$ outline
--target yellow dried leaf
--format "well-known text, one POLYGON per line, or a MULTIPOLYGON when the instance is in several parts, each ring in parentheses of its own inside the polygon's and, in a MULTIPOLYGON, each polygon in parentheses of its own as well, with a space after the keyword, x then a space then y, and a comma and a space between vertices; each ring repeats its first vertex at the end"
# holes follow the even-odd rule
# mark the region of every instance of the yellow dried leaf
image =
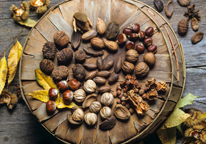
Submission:
POLYGON ((166 127, 162 126, 161 128, 157 130, 157 133, 159 138, 162 142, 162 144, 176 144, 176 128, 171 128, 167 129, 166 127))
POLYGON ((7 68, 7 62, 5 56, 4 54, 4 56, 1 60, 0 63, 0 96, 4 88, 7 76, 8 69, 7 68))
POLYGON ((26 21, 18 21, 19 24, 24 25, 28 27, 34 27, 35 26, 37 22, 34 20, 32 20, 29 18, 28 17, 26 21))
POLYGON ((68 105, 65 105, 62 97, 58 97, 55 102, 56 103, 56 107, 60 109, 65 108, 71 108, 77 106, 74 102, 72 102, 68 105))
POLYGON ((16 74, 18 63, 21 56, 21 53, 23 48, 21 44, 20 45, 19 41, 17 41, 10 51, 8 58, 8 62, 9 72, 8 84, 10 84, 14 78, 16 74))
POLYGON ((185 97, 180 99, 175 108, 182 108, 187 105, 192 104, 194 103, 194 99, 198 98, 198 96, 194 96, 193 94, 189 93, 185 96, 185 97))
POLYGON ((35 99, 39 100, 43 102, 47 102, 49 99, 48 90, 36 90, 38 91, 33 91, 33 92, 28 94, 28 95, 33 97, 35 99))
POLYGON ((50 76, 46 75, 39 69, 35 69, 36 78, 37 82, 40 86, 44 88, 44 90, 48 90, 47 91, 52 87, 57 89, 57 87, 53 81, 53 80, 50 76))

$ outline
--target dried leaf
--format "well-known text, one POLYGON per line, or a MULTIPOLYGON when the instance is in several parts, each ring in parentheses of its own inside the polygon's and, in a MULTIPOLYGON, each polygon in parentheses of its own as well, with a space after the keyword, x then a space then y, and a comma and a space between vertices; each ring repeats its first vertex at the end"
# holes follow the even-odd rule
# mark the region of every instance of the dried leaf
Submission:
POLYGON ((202 117, 203 121, 205 121, 206 123, 206 113, 205 113, 201 115, 203 116, 202 117))
POLYGON ((77 106, 74 102, 72 102, 68 105, 65 105, 62 97, 58 97, 55 102, 56 103, 56 107, 60 109, 65 108, 71 108, 77 106))
POLYGON ((39 69, 35 69, 36 79, 39 85, 45 89, 43 90, 47 90, 47 91, 52 87, 57 89, 57 87, 53 81, 53 80, 50 76, 46 75, 39 69))
POLYGON ((28 27, 34 27, 35 26, 37 22, 36 21, 29 18, 28 17, 26 21, 18 21, 19 24, 24 25, 28 27))
POLYGON ((35 99, 39 100, 43 102, 47 102, 49 99, 48 90, 36 90, 38 91, 33 91, 33 92, 28 94, 28 95, 33 97, 35 99))
POLYGON ((161 128, 157 130, 158 137, 159 137, 162 142, 162 144, 176 144, 176 128, 171 128, 167 129, 164 125, 164 127, 162 126, 161 128))
POLYGON ((17 41, 10 51, 8 58, 8 62, 9 72, 8 84, 10 84, 14 78, 16 74, 17 70, 18 63, 21 56, 21 53, 23 48, 21 44, 20 44, 18 40, 17 41))
POLYGON ((180 99, 175 108, 182 108, 187 105, 194 103, 194 99, 198 98, 200 96, 194 96, 194 95, 190 93, 188 94, 184 97, 185 98, 180 99))
POLYGON ((1 59, 0 64, 0 94, 1 94, 4 88, 7 76, 8 69, 7 68, 7 62, 4 54, 4 57, 1 59))

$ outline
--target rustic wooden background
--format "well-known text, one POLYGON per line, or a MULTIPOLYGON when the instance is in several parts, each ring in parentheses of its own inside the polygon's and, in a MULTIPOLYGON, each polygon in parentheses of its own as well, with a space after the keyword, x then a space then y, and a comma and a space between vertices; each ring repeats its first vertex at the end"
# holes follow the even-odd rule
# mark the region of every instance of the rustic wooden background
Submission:
MULTIPOLYGON (((192 106, 187 106, 197 108, 203 111, 206 111, 206 95, 204 91, 206 87, 206 37, 199 43, 195 45, 192 44, 190 39, 195 32, 191 28, 191 24, 189 27, 189 31, 185 37, 180 37, 177 32, 177 27, 179 20, 186 18, 182 15, 187 11, 187 7, 180 7, 176 0, 174 0, 174 4, 175 8, 173 15, 171 19, 166 18, 165 11, 161 12, 161 13, 168 21, 171 25, 177 35, 179 42, 183 44, 183 48, 186 62, 187 72, 187 76, 185 90, 183 96, 184 96, 188 93, 192 93, 199 97, 192 106)), ((60 144, 62 143, 54 138, 40 125, 35 117, 30 112, 26 105, 23 101, 19 101, 16 107, 12 110, 7 109, 6 105, 0 105, 0 144, 60 144)), ((23 33, 17 38, 23 46, 26 39, 30 29, 20 25, 13 20, 9 9, 12 4, 19 6, 22 0, 0 0, 0 55, 4 50, 10 43, 17 34, 23 29, 23 33)), ((191 0, 191 4, 196 3, 196 9, 200 9, 200 14, 202 18, 200 22, 200 27, 199 31, 203 31, 206 35, 206 0, 191 0)), ((153 143, 157 144, 161 142, 157 138, 156 133, 149 138, 144 141, 149 144, 153 143)), ((9 88, 11 92, 16 92, 16 84, 18 84, 18 73, 14 80, 9 88)), ((30 11, 30 18, 36 20, 37 20, 42 16, 30 11)), ((153 0, 140 0, 143 2, 154 8, 153 0)), ((55 5, 62 1, 58 0, 51 0, 50 8, 55 5)), ((177 144, 181 144, 182 138, 178 136, 177 144)), ((166 6, 167 0, 162 0, 166 6)), ((6 56, 8 56, 9 50, 6 52, 6 56)))

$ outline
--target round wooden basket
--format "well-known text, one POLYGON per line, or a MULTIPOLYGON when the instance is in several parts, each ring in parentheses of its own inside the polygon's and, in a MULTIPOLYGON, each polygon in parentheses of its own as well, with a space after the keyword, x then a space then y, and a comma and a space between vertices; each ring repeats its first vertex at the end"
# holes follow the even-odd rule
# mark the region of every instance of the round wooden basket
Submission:
MULTIPOLYGON (((182 46, 179 42, 173 30, 166 20, 157 12, 152 8, 138 1, 128 0, 73 0, 63 2, 50 9, 38 22, 34 28, 30 32, 26 41, 20 64, 20 78, 21 92, 24 99, 30 110, 37 118, 44 128, 54 136, 66 143, 84 143, 88 144, 95 143, 100 143, 104 144, 109 143, 127 143, 139 140, 154 132, 157 128, 168 116, 175 106, 177 102, 182 95, 184 89, 186 77, 186 72, 184 56, 182 46), (96 29, 96 22, 98 17, 104 20, 107 24, 111 21, 117 21, 120 25, 120 32, 131 23, 139 23, 143 32, 147 27, 152 26, 155 30, 155 31, 152 37, 155 45, 157 45, 156 64, 145 79, 139 80, 140 84, 153 77, 158 81, 162 80, 168 83, 169 88, 167 92, 159 96, 159 98, 150 103, 149 102, 150 108, 142 117, 134 113, 128 121, 124 122, 117 120, 116 124, 113 129, 106 131, 101 131, 98 126, 101 122, 100 116, 98 114, 98 121, 96 126, 91 128, 84 123, 77 127, 68 124, 67 115, 70 111, 70 109, 58 110, 52 115, 47 115, 46 108, 46 104, 32 98, 32 97, 27 94, 42 88, 37 84, 34 70, 39 67, 39 62, 43 59, 42 48, 45 42, 49 41, 53 41, 53 34, 59 30, 65 31, 71 39, 71 36, 73 31, 72 20, 73 13, 81 11, 85 13, 89 17, 93 24, 93 29, 96 29)), ((104 54, 102 57, 105 62, 109 60, 114 60, 119 57, 124 57, 126 51, 125 48, 119 48, 117 53, 111 54, 104 50, 104 54)), ((71 69, 74 64, 74 62, 68 66, 70 73, 69 79, 72 78, 72 71, 71 69)), ((119 80, 124 80, 124 75, 121 71, 119 80)), ((140 54, 138 62, 143 61, 143 54, 140 54)), ((82 43, 80 48, 89 46, 87 44, 82 43)), ((91 58, 86 61, 93 62, 95 58, 91 58)), ((117 85, 113 85, 112 87, 113 91, 117 85)), ((54 61, 57 67, 57 60, 54 61)))

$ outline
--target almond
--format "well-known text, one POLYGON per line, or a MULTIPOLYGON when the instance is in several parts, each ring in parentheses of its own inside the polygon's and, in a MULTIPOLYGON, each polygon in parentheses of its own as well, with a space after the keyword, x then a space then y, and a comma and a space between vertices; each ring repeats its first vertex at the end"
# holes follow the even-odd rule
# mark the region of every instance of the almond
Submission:
POLYGON ((99 38, 95 37, 91 39, 91 42, 92 46, 98 49, 100 49, 104 48, 105 45, 104 44, 103 40, 99 38))
POLYGON ((105 38, 103 40, 105 45, 109 50, 113 51, 117 51, 118 49, 118 44, 116 42, 108 40, 105 38))
POLYGON ((103 35, 104 34, 106 30, 106 26, 104 21, 102 19, 98 18, 96 27, 97 31, 100 35, 103 35))

